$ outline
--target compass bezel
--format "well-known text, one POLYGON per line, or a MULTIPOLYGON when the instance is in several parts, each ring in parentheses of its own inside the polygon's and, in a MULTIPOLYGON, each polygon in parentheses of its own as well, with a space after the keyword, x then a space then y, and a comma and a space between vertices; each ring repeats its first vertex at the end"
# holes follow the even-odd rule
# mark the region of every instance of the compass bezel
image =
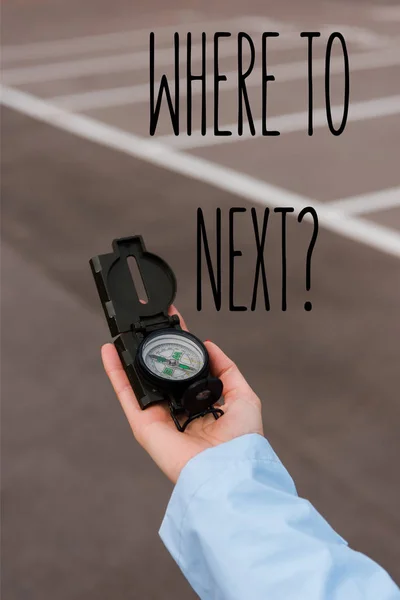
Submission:
POLYGON ((164 389, 181 388, 185 388, 197 380, 202 379, 208 375, 209 369, 209 357, 207 349, 201 340, 187 331, 172 329, 161 329, 150 333, 143 339, 138 348, 136 356, 136 363, 141 375, 153 384, 164 389), (171 379, 157 375, 147 366, 143 357, 143 351, 146 345, 155 338, 164 336, 173 337, 178 337, 188 339, 198 347, 203 355, 204 361, 203 365, 199 371, 192 376, 177 380, 171 379))

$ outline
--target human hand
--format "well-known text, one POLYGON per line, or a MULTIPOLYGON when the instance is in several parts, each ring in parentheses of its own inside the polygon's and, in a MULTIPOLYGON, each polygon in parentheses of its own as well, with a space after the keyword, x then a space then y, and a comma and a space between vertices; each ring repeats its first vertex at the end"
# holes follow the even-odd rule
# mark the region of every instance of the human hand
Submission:
MULTIPOLYGON (((159 404, 142 410, 139 405, 120 361, 118 354, 113 344, 105 344, 102 348, 102 357, 105 370, 118 397, 136 439, 173 483, 176 483, 180 473, 189 460, 204 450, 249 433, 258 433, 263 435, 263 429, 260 400, 248 384, 234 363, 223 352, 218 346, 208 340, 205 344, 209 353, 212 375, 221 379, 223 386, 224 403, 223 407, 224 415, 216 420, 212 414, 196 419, 190 423, 184 433, 179 432, 172 420, 167 406, 159 404)), ((178 314, 182 328, 187 330, 185 323, 175 308, 171 307, 170 314, 178 314)))

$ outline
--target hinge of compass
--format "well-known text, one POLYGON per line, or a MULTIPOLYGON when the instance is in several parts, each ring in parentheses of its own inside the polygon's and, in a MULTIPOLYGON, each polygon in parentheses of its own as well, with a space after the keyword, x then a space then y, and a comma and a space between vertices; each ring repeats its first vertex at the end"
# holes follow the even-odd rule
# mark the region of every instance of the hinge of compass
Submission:
POLYGON ((140 321, 133 323, 132 328, 133 332, 137 333, 146 334, 156 330, 170 328, 179 328, 180 321, 178 315, 173 315, 169 316, 162 313, 149 317, 143 317, 140 321))

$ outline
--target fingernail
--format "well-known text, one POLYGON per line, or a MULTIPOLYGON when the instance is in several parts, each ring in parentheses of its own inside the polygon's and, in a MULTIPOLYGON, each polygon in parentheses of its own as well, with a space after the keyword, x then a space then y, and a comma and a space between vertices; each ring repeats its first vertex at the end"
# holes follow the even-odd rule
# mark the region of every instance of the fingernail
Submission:
POLYGON ((212 341, 208 339, 206 340, 204 341, 206 342, 210 342, 212 341))

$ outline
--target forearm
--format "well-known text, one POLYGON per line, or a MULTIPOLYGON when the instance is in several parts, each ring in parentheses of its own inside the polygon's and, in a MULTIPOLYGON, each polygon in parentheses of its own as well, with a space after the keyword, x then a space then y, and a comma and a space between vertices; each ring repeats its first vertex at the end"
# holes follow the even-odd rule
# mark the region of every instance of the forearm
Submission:
POLYGON ((397 588, 383 569, 366 557, 348 548, 346 542, 336 533, 307 500, 298 497, 293 481, 266 440, 256 434, 241 437, 201 453, 186 465, 174 491, 160 531, 161 537, 192 586, 202 599, 244 600, 250 598, 254 600, 269 598, 287 600, 303 598, 308 600, 329 598, 340 599, 386 599, 399 597, 397 588))

